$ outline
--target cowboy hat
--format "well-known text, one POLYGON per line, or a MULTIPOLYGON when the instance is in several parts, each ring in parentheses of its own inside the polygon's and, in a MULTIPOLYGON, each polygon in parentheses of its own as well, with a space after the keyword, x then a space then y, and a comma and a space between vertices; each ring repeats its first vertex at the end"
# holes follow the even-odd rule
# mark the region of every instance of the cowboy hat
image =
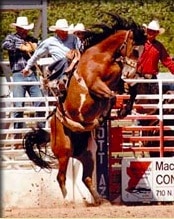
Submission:
POLYGON ((86 31, 85 27, 83 23, 77 23, 74 28, 74 32, 78 31, 85 32, 86 31))
POLYGON ((149 25, 143 24, 143 26, 150 30, 158 31, 160 33, 158 34, 162 34, 166 31, 165 30, 164 28, 160 28, 159 22, 157 20, 153 20, 148 24, 149 25))
POLYGON ((9 26, 14 27, 18 27, 22 28, 26 30, 30 30, 33 29, 34 25, 34 23, 29 24, 28 22, 28 18, 26 17, 17 17, 16 23, 13 23, 9 26))
POLYGON ((56 22, 56 24, 49 27, 49 30, 52 31, 61 30, 65 31, 69 31, 71 27, 71 24, 69 27, 67 20, 65 19, 58 19, 56 22))
POLYGON ((68 33, 71 34, 75 33, 74 32, 74 24, 71 24, 68 29, 68 33))

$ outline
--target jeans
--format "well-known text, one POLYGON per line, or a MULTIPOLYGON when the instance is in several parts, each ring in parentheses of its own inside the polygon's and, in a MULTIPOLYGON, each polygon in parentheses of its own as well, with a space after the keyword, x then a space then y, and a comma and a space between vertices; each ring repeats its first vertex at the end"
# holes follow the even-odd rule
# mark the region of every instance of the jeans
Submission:
MULTIPOLYGON (((25 97, 25 96, 28 91, 29 96, 32 97, 43 97, 43 95, 39 85, 14 85, 13 88, 13 97, 16 98, 21 97, 25 97)), ((27 76, 24 77, 22 73, 20 72, 17 72, 13 73, 13 81, 16 82, 34 82, 38 81, 38 79, 34 72, 31 75, 27 76)), ((24 127, 24 123, 22 122, 16 122, 15 121, 14 126, 15 129, 24 127)), ((24 113, 22 112, 15 112, 14 114, 14 118, 22 118, 24 113)), ((23 102, 14 102, 14 107, 23 107, 25 103, 23 102)), ((44 102, 33 102, 33 105, 34 107, 43 106, 45 105, 44 102)), ((41 112, 36 112, 36 116, 39 117, 43 117, 45 116, 45 112, 43 112, 39 111, 41 112)), ((37 125, 38 126, 42 128, 46 127, 45 126, 45 122, 38 122, 37 125)))
POLYGON ((169 90, 174 90, 174 84, 172 83, 163 83, 163 93, 165 93, 169 90))

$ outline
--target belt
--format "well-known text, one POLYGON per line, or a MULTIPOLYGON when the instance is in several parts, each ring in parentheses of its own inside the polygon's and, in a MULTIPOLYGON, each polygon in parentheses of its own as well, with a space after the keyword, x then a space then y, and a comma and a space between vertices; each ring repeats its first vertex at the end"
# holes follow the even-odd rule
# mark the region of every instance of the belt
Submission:
POLYGON ((16 70, 12 71, 12 73, 17 73, 22 71, 20 70, 16 70))
POLYGON ((142 73, 144 74, 138 72, 137 73, 140 77, 144 77, 146 79, 156 79, 158 77, 154 74, 146 74, 142 73))
MULTIPOLYGON (((22 68, 21 70, 16 70, 12 71, 13 75, 14 73, 18 73, 22 72, 22 68)), ((32 70, 29 70, 30 75, 31 73, 35 73, 36 75, 36 72, 32 70)))

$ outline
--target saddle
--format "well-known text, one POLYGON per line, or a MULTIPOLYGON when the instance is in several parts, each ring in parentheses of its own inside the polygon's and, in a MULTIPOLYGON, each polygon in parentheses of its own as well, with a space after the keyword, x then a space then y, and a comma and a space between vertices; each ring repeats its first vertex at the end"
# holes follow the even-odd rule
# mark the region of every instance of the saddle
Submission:
POLYGON ((65 98, 66 98, 67 90, 71 76, 72 76, 72 74, 76 68, 76 67, 81 55, 79 50, 71 50, 67 53, 66 57, 53 63, 49 66, 48 65, 48 70, 47 68, 48 76, 46 80, 45 78, 45 83, 47 87, 48 82, 51 81, 55 80, 56 82, 56 86, 54 86, 54 91, 60 102, 64 102, 65 98))

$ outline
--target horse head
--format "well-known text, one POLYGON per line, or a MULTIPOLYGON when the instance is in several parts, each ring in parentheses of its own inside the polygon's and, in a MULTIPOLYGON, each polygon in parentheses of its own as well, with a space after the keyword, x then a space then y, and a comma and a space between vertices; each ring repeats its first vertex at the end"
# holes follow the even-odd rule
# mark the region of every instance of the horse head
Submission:
POLYGON ((126 38, 125 39, 120 49, 122 51, 122 55, 118 58, 122 60, 122 79, 127 78, 135 78, 136 76, 137 66, 137 62, 142 53, 144 47, 143 45, 145 44, 146 40, 146 34, 143 28, 140 26, 134 23, 133 22, 132 26, 127 32, 126 38))
POLYGON ((125 71, 130 71, 130 67, 135 71, 137 62, 139 57, 138 46, 145 43, 146 37, 144 29, 137 25, 133 24, 126 25, 124 26, 120 24, 118 30, 115 25, 109 28, 108 26, 103 24, 95 25, 95 27, 102 28, 103 32, 94 34, 92 38, 92 46, 87 49, 82 56, 77 69, 78 73, 83 77, 91 93, 100 98, 112 98, 117 90, 119 81, 120 81, 121 73, 125 71), (94 46, 94 39, 96 44, 94 46), (129 67, 129 70, 126 69, 129 67))
POLYGON ((124 40, 115 52, 113 59, 119 63, 121 67, 122 71, 122 75, 126 75, 126 78, 133 78, 135 75, 136 71, 137 61, 140 56, 142 52, 144 47, 143 46, 147 40, 147 36, 143 26, 136 23, 134 20, 130 19, 126 19, 117 14, 114 14, 110 12, 106 12, 105 14, 108 14, 111 19, 110 23, 113 25, 109 26, 104 24, 93 25, 93 27, 101 28, 103 31, 103 33, 97 34, 97 36, 94 35, 95 41, 97 37, 97 40, 102 40, 107 37, 120 31, 126 30, 124 40), (129 73, 129 77, 127 77, 128 75, 129 73))

